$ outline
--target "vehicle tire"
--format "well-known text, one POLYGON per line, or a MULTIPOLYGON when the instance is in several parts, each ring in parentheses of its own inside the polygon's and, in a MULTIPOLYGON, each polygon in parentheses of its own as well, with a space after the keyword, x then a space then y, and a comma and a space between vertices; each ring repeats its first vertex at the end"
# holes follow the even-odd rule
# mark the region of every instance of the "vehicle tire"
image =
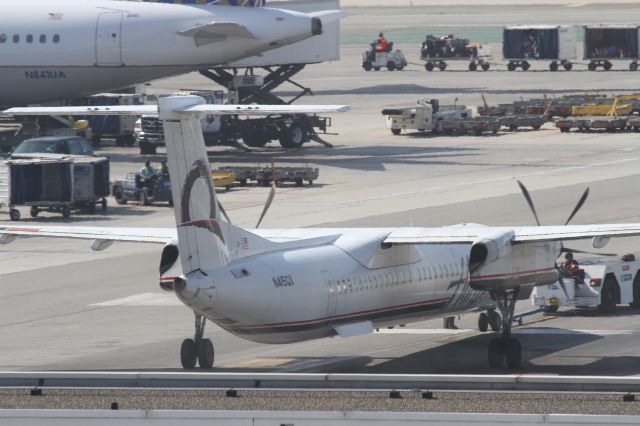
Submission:
POLYGON ((20 213, 20 211, 16 209, 11 209, 9 213, 10 219, 13 221, 19 221, 21 216, 20 213))
POLYGON ((300 124, 294 122, 287 127, 282 130, 280 134, 279 141, 282 147, 287 149, 294 148, 300 148, 303 144, 305 140, 305 132, 303 128, 300 124))
POLYGON ((601 303, 597 308, 603 313, 607 313, 611 312, 615 309, 616 305, 616 287, 614 279, 610 277, 606 277, 604 281, 603 286, 601 292, 601 303))
POLYGON ((570 128, 566 127, 561 127, 560 130, 560 132, 569 132, 570 128))
POLYGON ((434 68, 434 64, 431 62, 427 62, 425 65, 425 69, 430 72, 433 71, 434 68))
POLYGON ((528 62, 524 61, 521 66, 523 71, 528 71, 530 68, 530 64, 528 62))
POLYGON ((543 308, 543 312, 546 314, 550 314, 558 312, 559 308, 559 306, 557 305, 548 305, 543 308))
POLYGON ((198 353, 197 349, 194 339, 185 339, 182 343, 180 353, 181 365, 186 369, 194 369, 196 364, 198 353))
POLYGON ((468 67, 469 71, 476 71, 477 69, 477 64, 473 62, 471 62, 468 67))
POLYGON ((447 64, 445 62, 441 61, 440 63, 439 61, 438 67, 440 70, 441 71, 445 71, 447 67, 447 64))
POLYGON ((373 67, 374 71, 380 71, 381 68, 379 67, 374 67, 374 69, 373 67))
POLYGON ((215 354, 213 344, 210 339, 203 339, 200 344, 198 348, 197 354, 198 362, 200 368, 208 369, 212 368, 214 361, 215 354))
POLYGON ((531 127, 535 130, 539 130, 541 127, 541 125, 534 125, 531 127))
POLYGON ((30 216, 34 218, 38 216, 39 212, 39 210, 37 206, 32 206, 30 209, 30 216))
POLYGON ((127 204, 127 200, 124 195, 124 193, 121 187, 117 186, 113 188, 113 195, 118 205, 123 205, 127 204))
POLYGON ((401 129, 397 128, 392 128, 391 131, 392 134, 395 135, 400 135, 401 133, 401 129))
POLYGON ((491 310, 488 312, 489 324, 489 325, 492 331, 497 332, 501 330, 501 324, 502 324, 500 315, 495 310, 491 310))
POLYGON ((482 136, 483 131, 480 129, 474 129, 473 132, 475 136, 482 136))
POLYGON ((372 67, 372 63, 369 61, 364 61, 362 64, 362 68, 366 71, 371 71, 372 67))
POLYGON ((608 61, 605 61, 604 65, 603 66, 603 67, 605 71, 609 71, 612 67, 612 63, 608 61))
POLYGON ((93 134, 91 137, 91 142, 93 146, 98 146, 101 142, 102 135, 98 134, 93 134))
POLYGON ((638 67, 638 66, 637 62, 634 62, 630 63, 629 67, 630 71, 637 71, 638 67))
POLYGON ((388 71, 394 71, 396 69, 396 65, 395 62, 391 61, 388 61, 386 65, 388 71))
POLYGON ((549 68, 551 72, 555 72, 558 71, 559 66, 557 62, 554 61, 550 63, 549 68))
POLYGON ((510 124, 512 125, 509 125, 509 129, 512 131, 516 131, 518 128, 518 126, 514 124, 510 124))
POLYGON ((245 135, 242 139, 247 146, 252 147, 264 147, 269 141, 266 136, 260 135, 245 135))
POLYGON ((636 308, 640 308, 640 273, 636 273, 636 275, 633 282, 632 293, 633 297, 632 301, 630 305, 636 308))
POLYGON ((246 187, 247 185, 247 179, 240 179, 240 186, 242 187, 246 187))
POLYGON ((504 349, 506 365, 508 369, 517 369, 521 367, 522 361, 522 352, 520 343, 517 338, 509 337, 504 343, 504 349))
POLYGON ((588 70, 591 71, 595 71, 597 68, 596 64, 594 62, 590 62, 588 65, 588 70))
POLYGON ((564 69, 567 71, 571 71, 572 69, 573 64, 570 62, 565 62, 563 65, 564 69))
POLYGON ((88 202, 86 206, 87 207, 87 211, 92 214, 95 214, 97 209, 96 204, 95 202, 88 202))
POLYGON ((124 147, 125 145, 125 141, 124 136, 118 136, 115 138, 115 142, 116 146, 120 147, 124 147))
POLYGON ((124 136, 124 142, 128 148, 134 145, 136 140, 134 135, 130 134, 124 136))
POLYGON ((489 319, 487 314, 483 312, 479 314, 478 321, 478 330, 483 333, 488 331, 489 323, 489 319))
POLYGON ((295 177, 294 180, 295 183, 297 187, 302 187, 304 183, 303 184, 303 179, 299 177, 295 177))
POLYGON ((500 338, 493 338, 489 344, 488 351, 489 367, 495 369, 502 368, 505 354, 505 350, 503 342, 500 338))
POLYGON ((108 203, 106 198, 102 198, 100 203, 101 205, 102 210, 105 211, 107 210, 108 203))
POLYGON ((511 62, 509 62, 507 66, 508 71, 515 71, 516 67, 515 63, 511 62))
POLYGON ((405 68, 406 64, 400 64, 399 66, 398 64, 397 70, 400 71, 401 71, 405 68))
POLYGON ((62 208, 62 216, 65 218, 69 218, 71 213, 70 208, 68 205, 64 205, 62 208))
POLYGON ((490 64, 488 63, 482 63, 481 68, 482 66, 483 71, 488 71, 490 68, 490 64))

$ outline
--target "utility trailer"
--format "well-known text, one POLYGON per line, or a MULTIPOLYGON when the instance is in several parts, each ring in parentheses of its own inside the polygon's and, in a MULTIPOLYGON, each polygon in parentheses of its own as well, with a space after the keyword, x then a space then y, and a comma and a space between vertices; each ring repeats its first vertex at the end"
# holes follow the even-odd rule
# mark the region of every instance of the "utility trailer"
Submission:
POLYGON ((573 65, 571 61, 576 59, 576 34, 574 26, 542 25, 535 26, 508 26, 503 29, 503 59, 508 62, 508 71, 514 71, 519 68, 526 72, 531 67, 530 61, 550 61, 549 71, 557 71, 561 65, 567 71, 571 70, 573 65))
POLYGON ((439 37, 429 34, 421 45, 420 52, 420 56, 421 60, 425 61, 425 70, 432 71, 437 68, 443 71, 447 68, 447 62, 452 61, 464 61, 469 62, 468 67, 469 71, 475 71, 479 68, 485 71, 490 70, 490 49, 478 43, 470 43, 469 39, 457 38, 452 34, 445 36, 439 37))
POLYGON ((539 130, 544 123, 548 121, 544 114, 508 114, 499 118, 500 125, 514 131, 515 131, 523 127, 529 127, 535 130, 539 130))
POLYGON ((560 129, 561 132, 568 132, 575 127, 578 131, 601 130, 605 130, 609 132, 614 132, 618 130, 625 130, 628 125, 629 116, 578 116, 576 117, 569 117, 556 119, 555 122, 556 127, 560 129))
POLYGON ((636 260, 634 255, 625 255, 617 260, 610 260, 596 259, 583 261, 581 268, 578 272, 570 274, 560 271, 563 275, 563 281, 567 294, 565 294, 559 282, 545 286, 535 287, 531 295, 531 303, 548 311, 557 311, 559 307, 586 308, 596 307, 605 312, 609 312, 621 304, 625 305, 640 306, 640 260, 636 260))
POLYGON ((640 27, 636 25, 588 25, 584 27, 584 43, 583 58, 589 60, 588 69, 594 71, 601 67, 607 72, 613 67, 612 60, 631 60, 628 68, 632 71, 638 70, 640 27))
POLYGON ((106 198, 109 194, 109 159, 102 157, 93 157, 58 155, 53 154, 45 155, 40 154, 31 158, 22 158, 0 162, 0 198, 6 198, 0 202, 9 206, 9 215, 11 220, 18 221, 21 216, 20 211, 15 207, 22 206, 30 207, 30 217, 36 217, 42 211, 47 211, 60 213, 67 219, 70 215, 72 210, 84 210, 93 213, 96 209, 96 205, 100 204, 105 211, 107 207, 106 198), (8 188, 6 196, 2 188, 8 188))
POLYGON ((302 187, 305 180, 310 185, 319 178, 319 169, 311 167, 278 167, 272 166, 268 167, 234 166, 218 167, 218 171, 232 173, 235 175, 235 181, 239 182, 241 186, 246 186, 249 181, 254 181, 263 186, 269 186, 274 180, 276 184, 287 182, 294 182, 297 186, 302 187))

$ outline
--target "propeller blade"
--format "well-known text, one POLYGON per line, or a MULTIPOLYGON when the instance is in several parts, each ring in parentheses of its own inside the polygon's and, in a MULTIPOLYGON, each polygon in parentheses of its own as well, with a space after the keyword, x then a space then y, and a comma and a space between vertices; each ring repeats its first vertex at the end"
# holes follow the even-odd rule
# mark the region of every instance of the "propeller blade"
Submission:
POLYGON ((586 188, 585 192, 582 195, 580 199, 571 214, 568 218, 564 224, 565 225, 567 225, 572 219, 575 215, 580 209, 586 200, 589 194, 589 188, 586 188))
POLYGON ((273 180, 271 189, 269 195, 262 212, 260 216, 259 220, 256 226, 256 230, 260 225, 270 206, 275 196, 276 190, 276 184, 273 180))
POLYGON ((536 222, 539 227, 541 224, 529 193, 525 186, 518 180, 517 182, 527 202, 530 209, 534 216, 536 222))
POLYGON ((224 208, 220 202, 219 200, 218 202, 218 206, 223 215, 229 224, 231 221, 224 208))
POLYGON ((563 247, 561 250, 561 253, 572 253, 585 254, 589 254, 601 256, 617 256, 617 254, 615 253, 603 253, 587 251, 580 250, 576 249, 568 248, 563 247))
POLYGON ((569 297, 570 298, 562 277, 562 274, 560 268, 556 262, 555 267, 558 272, 558 281, 568 301, 569 297))

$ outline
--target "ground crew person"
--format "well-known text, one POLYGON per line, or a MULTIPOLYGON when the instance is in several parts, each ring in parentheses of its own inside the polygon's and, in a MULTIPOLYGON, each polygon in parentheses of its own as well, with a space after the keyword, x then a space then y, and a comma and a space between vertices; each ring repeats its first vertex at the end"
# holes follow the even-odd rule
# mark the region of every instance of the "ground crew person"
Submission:
POLYGON ((375 51, 379 52, 383 52, 387 50, 388 46, 388 43, 384 36, 382 32, 380 32, 378 37, 376 46, 375 47, 375 51))

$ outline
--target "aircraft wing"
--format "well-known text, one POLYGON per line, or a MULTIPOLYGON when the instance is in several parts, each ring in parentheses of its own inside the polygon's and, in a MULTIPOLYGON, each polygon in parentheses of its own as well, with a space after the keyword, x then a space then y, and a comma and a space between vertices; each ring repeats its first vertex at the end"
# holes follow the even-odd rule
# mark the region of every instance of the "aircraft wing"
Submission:
POLYGON ((628 223, 626 224, 603 224, 581 225, 553 226, 540 226, 520 227, 514 228, 515 234, 513 241, 518 242, 553 241, 558 241, 582 239, 587 239, 595 237, 615 237, 640 236, 640 223, 628 223))
POLYGON ((10 242, 12 236, 28 236, 49 237, 112 241, 154 243, 163 244, 177 238, 177 233, 175 228, 117 228, 95 227, 71 226, 34 226, 26 225, 22 226, 18 225, 4 226, 0 226, 0 243, 6 243, 10 242))
MULTIPOLYGON (((178 111, 184 113, 201 116, 210 115, 256 115, 261 116, 273 114, 329 113, 334 112, 346 112, 350 110, 350 106, 344 105, 259 105, 233 105, 211 104, 203 104, 192 106, 188 106, 178 111)), ((158 115, 158 109, 157 105, 141 105, 121 106, 115 105, 113 106, 84 106, 62 107, 16 107, 5 110, 3 114, 12 115, 138 115, 158 115)))

